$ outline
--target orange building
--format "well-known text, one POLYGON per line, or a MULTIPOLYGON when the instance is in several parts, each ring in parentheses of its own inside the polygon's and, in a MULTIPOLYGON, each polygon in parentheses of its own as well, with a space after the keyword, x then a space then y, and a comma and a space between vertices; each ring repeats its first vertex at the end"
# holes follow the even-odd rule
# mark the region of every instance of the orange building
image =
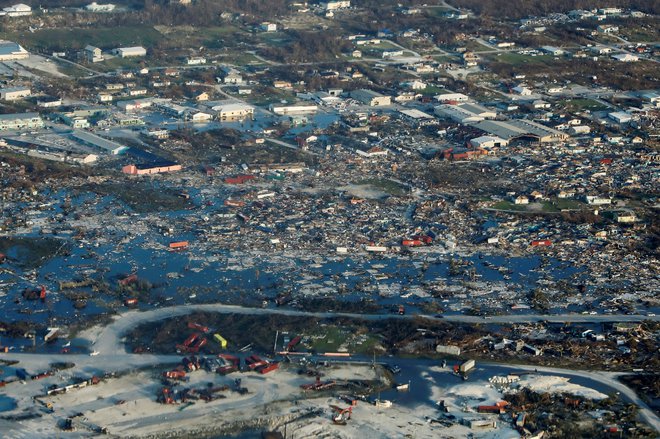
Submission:
POLYGON ((122 172, 126 174, 133 175, 141 175, 156 174, 161 173, 178 171, 182 169, 181 165, 173 163, 166 164, 149 165, 141 164, 133 164, 122 167, 122 172))

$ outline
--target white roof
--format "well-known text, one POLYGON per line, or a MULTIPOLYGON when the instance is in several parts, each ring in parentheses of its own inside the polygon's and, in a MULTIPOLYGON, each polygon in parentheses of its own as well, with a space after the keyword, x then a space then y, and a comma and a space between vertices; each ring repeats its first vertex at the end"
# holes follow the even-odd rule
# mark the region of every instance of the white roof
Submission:
POLYGON ((422 111, 415 109, 404 109, 399 112, 405 115, 414 119, 431 119, 434 117, 422 111))
POLYGON ((246 104, 240 103, 235 103, 229 102, 231 103, 222 103, 218 105, 211 107, 212 110, 220 112, 243 111, 247 111, 254 110, 254 107, 246 104))
POLYGON ((484 136, 480 136, 472 139, 469 141, 473 144, 480 145, 486 143, 492 142, 497 143, 507 143, 507 141, 497 136, 490 136, 486 135, 484 136))
POLYGON ((27 12, 31 11, 31 7, 25 4, 20 3, 3 9, 3 10, 7 12, 27 12))
POLYGON ((123 52, 143 52, 147 50, 143 47, 139 46, 134 46, 132 47, 123 47, 116 49, 123 52))

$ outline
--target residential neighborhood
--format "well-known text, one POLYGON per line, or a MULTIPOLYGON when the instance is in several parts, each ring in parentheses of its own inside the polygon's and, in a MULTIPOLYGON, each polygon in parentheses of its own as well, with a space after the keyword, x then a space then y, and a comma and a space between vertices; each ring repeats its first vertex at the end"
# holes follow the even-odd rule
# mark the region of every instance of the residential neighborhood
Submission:
POLYGON ((659 278, 660 84, 660 7, 653 2, 453 0, 388 2, 370 0, 312 1, 115 0, 111 3, 57 1, 0 4, 0 305, 0 419, 5 437, 295 437, 654 438, 660 430, 659 278))

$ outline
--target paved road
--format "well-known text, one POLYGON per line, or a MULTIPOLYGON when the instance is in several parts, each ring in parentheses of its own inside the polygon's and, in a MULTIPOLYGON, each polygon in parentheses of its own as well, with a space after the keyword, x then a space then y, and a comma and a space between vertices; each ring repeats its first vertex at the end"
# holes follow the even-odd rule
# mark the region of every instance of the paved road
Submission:
MULTIPOLYGON (((91 349, 99 353, 93 356, 86 354, 46 354, 0 353, 0 359, 17 360, 31 373, 46 370, 50 363, 59 361, 76 363, 76 370, 86 374, 101 374, 107 371, 118 371, 179 362, 181 357, 174 355, 150 355, 126 353, 123 337, 130 331, 141 324, 184 315, 194 312, 211 312, 262 315, 273 314, 324 318, 341 317, 351 317, 369 320, 392 319, 413 319, 415 315, 364 315, 352 313, 310 312, 277 308, 248 308, 234 305, 209 304, 205 305, 183 305, 144 311, 129 311, 115 317, 115 321, 104 327, 95 327, 80 334, 80 338, 89 340, 91 349)), ((618 373, 591 371, 581 371, 535 366, 513 365, 500 366, 520 370, 530 370, 537 369, 541 372, 586 378, 615 389, 639 406, 641 419, 660 432, 660 419, 631 389, 616 380, 618 373)), ((532 315, 518 315, 496 316, 487 318, 461 315, 445 316, 444 320, 455 322, 469 322, 518 323, 542 321, 559 322, 598 322, 609 321, 636 322, 647 319, 658 321, 658 317, 651 317, 635 315, 595 315, 568 314, 554 316, 532 315)), ((42 384, 37 381, 29 381, 23 391, 26 396, 40 393, 42 384)), ((20 403, 28 405, 27 400, 20 403)))
MULTIPOLYGON (((249 308, 235 305, 215 304, 205 304, 201 305, 184 305, 162 308, 146 311, 130 311, 119 315, 113 323, 102 328, 100 332, 89 331, 81 335, 89 340, 93 345, 93 349, 102 354, 120 354, 125 352, 121 339, 131 330, 141 324, 189 314, 195 312, 211 312, 262 315, 275 314, 291 316, 304 316, 320 318, 347 317, 367 320, 398 319, 410 319, 418 317, 435 318, 429 315, 366 314, 327 312, 311 312, 279 308, 249 308)), ((442 318, 446 321, 465 323, 524 323, 544 321, 553 322, 597 323, 604 322, 638 322, 649 319, 659 321, 660 317, 655 316, 651 317, 638 315, 585 315, 581 314, 547 315, 521 314, 519 315, 509 315, 484 317, 460 315, 447 315, 442 318)))

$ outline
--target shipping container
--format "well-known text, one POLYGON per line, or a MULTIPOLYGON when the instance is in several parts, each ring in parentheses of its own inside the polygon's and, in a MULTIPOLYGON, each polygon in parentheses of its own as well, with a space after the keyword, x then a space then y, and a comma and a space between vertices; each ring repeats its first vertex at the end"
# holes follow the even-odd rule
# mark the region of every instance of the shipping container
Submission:
POLYGON ((169 248, 172 249, 185 249, 187 248, 189 244, 188 241, 178 241, 176 242, 172 242, 169 244, 169 248))
POLYGON ((279 368, 279 364, 277 363, 270 363, 264 367, 259 369, 259 371, 261 374, 265 374, 278 369, 279 368))
POLYGON ((536 240, 531 242, 531 246, 549 246, 551 245, 551 241, 549 240, 536 240))
POLYGON ((403 246, 419 246, 423 245, 423 242, 421 240, 417 239, 412 239, 414 240, 403 240, 402 243, 403 246))
POLYGON ((300 336, 296 336, 288 343, 286 347, 286 351, 290 351, 294 349, 300 342, 302 338, 300 336))
POLYGON ((198 330, 205 333, 207 333, 211 330, 207 327, 194 322, 189 322, 188 324, 188 328, 191 329, 198 330))

